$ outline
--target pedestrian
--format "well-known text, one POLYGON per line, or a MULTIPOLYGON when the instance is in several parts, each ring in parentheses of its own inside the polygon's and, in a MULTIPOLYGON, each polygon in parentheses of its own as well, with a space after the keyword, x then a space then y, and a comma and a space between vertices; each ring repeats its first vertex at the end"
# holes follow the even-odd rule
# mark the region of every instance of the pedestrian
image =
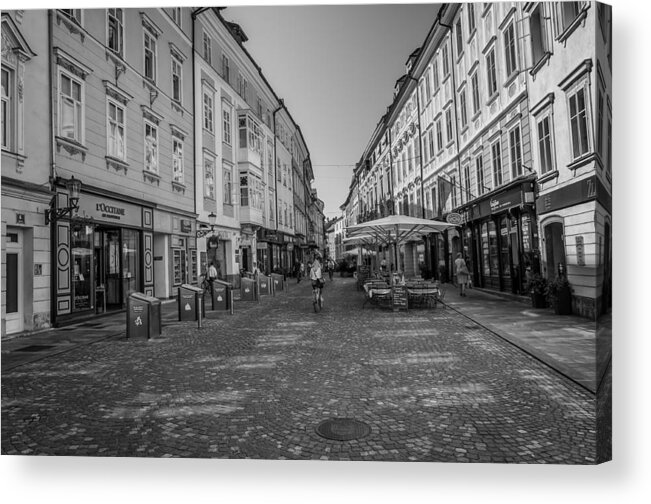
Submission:
POLYGON ((333 281, 333 277, 335 266, 334 262, 330 257, 327 262, 327 269, 330 280, 331 281, 333 281))
POLYGON ((469 278, 469 271, 467 267, 466 263, 463 257, 462 253, 458 253, 455 262, 455 266, 457 281, 459 285, 459 292, 460 296, 466 297, 465 289, 469 278))
POLYGON ((313 300, 314 310, 317 311, 317 303, 320 310, 323 305, 322 288, 324 287, 325 283, 323 279, 323 275, 320 255, 316 253, 310 267, 310 278, 312 282, 313 294, 313 300))
POLYGON ((218 276, 218 272, 214 262, 211 262, 209 267, 208 269, 208 273, 207 277, 211 296, 213 295, 213 285, 215 280, 218 276))
POLYGON ((305 266, 303 262, 304 261, 299 261, 298 275, 298 279, 297 283, 300 283, 301 280, 304 275, 305 271, 305 266))

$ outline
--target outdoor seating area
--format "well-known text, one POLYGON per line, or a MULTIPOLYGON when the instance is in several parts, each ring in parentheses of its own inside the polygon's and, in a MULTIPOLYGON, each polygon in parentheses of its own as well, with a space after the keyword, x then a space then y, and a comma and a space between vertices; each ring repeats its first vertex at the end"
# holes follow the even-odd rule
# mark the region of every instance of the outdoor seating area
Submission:
POLYGON ((440 302, 444 307, 445 289, 437 282, 432 282, 419 279, 413 279, 407 280, 403 283, 391 285, 378 274, 375 278, 366 280, 363 285, 365 297, 362 309, 368 304, 375 306, 391 308, 395 306, 393 301, 395 288, 405 289, 407 294, 407 309, 418 308, 436 308, 440 302))

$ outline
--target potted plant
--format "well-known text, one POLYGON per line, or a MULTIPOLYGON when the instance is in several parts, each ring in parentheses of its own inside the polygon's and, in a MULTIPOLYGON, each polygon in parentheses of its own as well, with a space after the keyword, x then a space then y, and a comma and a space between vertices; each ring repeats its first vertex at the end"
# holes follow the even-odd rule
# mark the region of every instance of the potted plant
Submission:
POLYGON ((527 283, 527 289, 531 296, 532 302, 532 306, 535 308, 547 308, 547 295, 548 283, 546 279, 539 274, 534 274, 527 283))
POLYGON ((560 315, 567 315, 572 314, 572 289, 569 282, 565 276, 558 276, 552 281, 548 282, 546 294, 547 299, 551 307, 553 307, 556 313, 560 315))

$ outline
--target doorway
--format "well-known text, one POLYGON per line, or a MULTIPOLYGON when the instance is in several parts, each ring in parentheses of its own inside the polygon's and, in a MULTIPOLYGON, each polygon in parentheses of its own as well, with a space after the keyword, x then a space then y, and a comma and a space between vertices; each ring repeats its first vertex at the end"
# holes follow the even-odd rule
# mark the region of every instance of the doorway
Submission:
POLYGON ((559 268, 559 264, 563 264, 565 268, 565 256, 563 230, 563 224, 560 222, 553 222, 545 226, 544 231, 546 252, 547 274, 547 278, 551 280, 554 279, 557 274, 559 268))
POLYGON ((6 284, 6 293, 5 297, 6 303, 6 334, 10 334, 24 331, 24 313, 23 298, 24 294, 23 269, 23 234, 21 230, 8 231, 6 237, 6 259, 4 276, 6 284))

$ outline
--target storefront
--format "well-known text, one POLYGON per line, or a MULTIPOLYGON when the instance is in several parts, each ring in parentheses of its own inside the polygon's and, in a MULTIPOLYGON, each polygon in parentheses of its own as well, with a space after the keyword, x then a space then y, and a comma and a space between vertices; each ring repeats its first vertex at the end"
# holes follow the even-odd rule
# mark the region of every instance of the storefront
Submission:
POLYGON ((524 294, 527 272, 538 272, 540 258, 534 201, 534 177, 530 176, 515 181, 460 209, 459 213, 464 217, 464 223, 458 232, 457 240, 451 239, 451 252, 454 258, 459 251, 466 256, 472 275, 473 284, 479 287, 518 294, 524 294))
MULTIPOLYGON (((109 311, 125 309, 128 294, 138 291, 153 295, 154 280, 153 269, 153 209, 143 206, 85 192, 80 198, 78 214, 72 219, 61 219, 52 223, 55 246, 52 247, 53 262, 56 266, 53 285, 54 299, 53 319, 57 325, 109 311)), ((66 197, 64 192, 60 197, 66 197)))

